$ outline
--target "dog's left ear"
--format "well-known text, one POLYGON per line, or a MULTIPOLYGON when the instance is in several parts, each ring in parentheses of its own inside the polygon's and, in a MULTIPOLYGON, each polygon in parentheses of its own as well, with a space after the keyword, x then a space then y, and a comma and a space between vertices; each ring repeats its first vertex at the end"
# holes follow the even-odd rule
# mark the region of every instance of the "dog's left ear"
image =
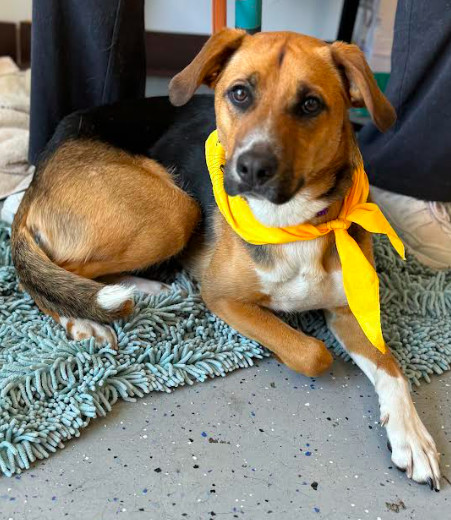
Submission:
POLYGON ((172 104, 176 106, 180 106, 187 103, 201 84, 205 84, 210 87, 214 86, 218 78, 220 73, 228 60, 241 44, 246 32, 243 30, 232 29, 226 28, 211 36, 191 63, 175 76, 172 79, 169 85, 169 97, 172 104))
POLYGON ((341 42, 336 42, 331 45, 332 57, 337 67, 341 73, 344 79, 351 105, 355 107, 361 107, 365 106, 368 110, 375 125, 383 132, 389 129, 394 123, 396 119, 396 114, 393 107, 378 87, 373 74, 367 62, 363 53, 358 46, 341 42))

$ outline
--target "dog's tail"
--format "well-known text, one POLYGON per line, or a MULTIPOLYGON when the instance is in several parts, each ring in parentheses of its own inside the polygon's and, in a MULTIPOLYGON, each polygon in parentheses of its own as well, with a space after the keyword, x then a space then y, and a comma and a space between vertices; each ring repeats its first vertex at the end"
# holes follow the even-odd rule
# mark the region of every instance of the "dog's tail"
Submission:
POLYGON ((88 319, 103 323, 107 323, 128 315, 133 310, 133 287, 127 287, 120 285, 107 285, 79 276, 64 269, 55 264, 38 244, 25 223, 25 219, 17 215, 13 225, 11 241, 13 263, 23 288, 29 293, 39 307, 50 314, 67 317, 88 319))

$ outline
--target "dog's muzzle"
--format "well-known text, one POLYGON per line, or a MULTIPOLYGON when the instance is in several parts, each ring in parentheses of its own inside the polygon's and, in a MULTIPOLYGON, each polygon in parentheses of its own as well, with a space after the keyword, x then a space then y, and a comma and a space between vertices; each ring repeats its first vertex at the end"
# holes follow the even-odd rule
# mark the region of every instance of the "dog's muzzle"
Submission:
POLYGON ((250 194, 270 200, 274 202, 280 197, 279 160, 269 144, 263 143, 257 143, 250 148, 240 152, 236 159, 227 163, 224 179, 224 186, 226 191, 230 196, 250 194))
POLYGON ((275 176, 278 170, 278 160, 271 147, 263 143, 257 143, 252 148, 241 153, 236 160, 236 171, 243 184, 247 185, 251 190, 262 186, 275 176))

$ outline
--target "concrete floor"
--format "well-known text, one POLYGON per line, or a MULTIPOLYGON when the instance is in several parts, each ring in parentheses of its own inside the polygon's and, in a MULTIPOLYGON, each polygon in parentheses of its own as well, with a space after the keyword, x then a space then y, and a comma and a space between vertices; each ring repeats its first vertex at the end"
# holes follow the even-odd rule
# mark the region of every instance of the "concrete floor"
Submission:
MULTIPOLYGON (((271 358, 255 367, 198 385, 177 390, 172 394, 153 394, 134 403, 119 403, 107 418, 93 421, 79 439, 69 442, 66 448, 19 477, 0 480, 0 508, 2 520, 110 519, 114 518, 156 520, 238 518, 258 520, 268 517, 279 520, 324 519, 440 519, 450 518, 451 486, 443 479, 440 494, 411 482, 391 464, 384 430, 378 424, 378 403, 371 385, 355 366, 336 360, 332 373, 316 380, 297 375, 271 358)), ((421 416, 434 436, 443 455, 442 470, 451 478, 451 430, 450 395, 451 373, 423 386, 413 394, 421 416)))

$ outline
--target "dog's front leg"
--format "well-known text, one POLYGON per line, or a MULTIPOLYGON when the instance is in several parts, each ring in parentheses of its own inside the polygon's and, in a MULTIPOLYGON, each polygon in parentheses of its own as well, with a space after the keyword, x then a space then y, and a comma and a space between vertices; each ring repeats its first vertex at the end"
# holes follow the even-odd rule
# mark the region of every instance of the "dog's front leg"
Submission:
POLYGON ((374 385, 380 401, 381 424, 386 427, 393 463, 399 468, 406 471, 408 477, 420 483, 427 483, 432 489, 439 490, 440 482, 439 455, 433 440, 420 419, 411 398, 408 384, 389 349, 384 355, 374 347, 365 336, 355 318, 348 307, 326 311, 326 316, 329 327, 343 347, 374 385))
POLYGON ((297 331, 282 321, 269 310, 253 303, 224 298, 219 298, 203 294, 204 300, 211 311, 221 318, 229 325, 245 336, 258 342, 270 350, 285 364, 294 370, 308 376, 317 376, 329 368, 333 359, 323 342, 297 331))

